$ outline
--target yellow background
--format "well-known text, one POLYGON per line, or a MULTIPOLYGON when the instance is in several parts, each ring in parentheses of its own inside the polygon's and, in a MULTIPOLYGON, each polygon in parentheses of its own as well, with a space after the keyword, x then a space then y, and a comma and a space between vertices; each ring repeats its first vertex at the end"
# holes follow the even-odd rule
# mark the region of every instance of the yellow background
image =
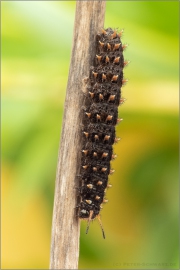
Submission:
MULTIPOLYGON (((113 188, 108 191, 107 196, 109 202, 102 211, 102 219, 106 235, 106 241, 102 237, 99 225, 96 221, 92 223, 88 235, 85 234, 86 223, 82 223, 81 231, 79 268, 88 269, 98 268, 117 269, 178 269, 178 86, 178 21, 179 1, 107 1, 105 27, 124 28, 123 42, 129 44, 124 57, 132 62, 125 70, 125 77, 130 80, 122 90, 123 96, 128 100, 119 109, 119 114, 124 120, 117 128, 117 133, 122 139, 115 147, 115 153, 119 156, 111 165, 117 171, 109 178, 113 188)), ((49 267, 50 242, 55 176, 65 94, 70 58, 75 8, 75 2, 67 1, 1 1, 2 30, 2 157, 2 269, 45 269, 49 267)))

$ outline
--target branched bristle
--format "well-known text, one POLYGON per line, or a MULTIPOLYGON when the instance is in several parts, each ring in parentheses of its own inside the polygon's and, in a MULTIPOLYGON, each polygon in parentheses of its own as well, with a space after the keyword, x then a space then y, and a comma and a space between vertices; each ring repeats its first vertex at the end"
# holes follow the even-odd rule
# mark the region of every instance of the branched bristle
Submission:
POLYGON ((88 233, 90 225, 90 223, 92 219, 91 220, 93 213, 92 209, 90 212, 90 214, 88 220, 86 231, 86 235, 88 233))
POLYGON ((104 240, 105 238, 105 234, 102 224, 102 222, 99 214, 97 217, 97 218, 101 227, 102 232, 103 236, 104 240))

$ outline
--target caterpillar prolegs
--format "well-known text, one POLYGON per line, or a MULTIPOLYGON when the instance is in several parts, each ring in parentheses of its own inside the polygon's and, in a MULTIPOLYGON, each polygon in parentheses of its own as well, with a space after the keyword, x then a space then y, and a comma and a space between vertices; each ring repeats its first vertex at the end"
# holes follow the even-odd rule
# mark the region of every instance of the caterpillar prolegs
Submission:
POLYGON ((123 76, 123 69, 130 61, 124 61, 123 51, 128 45, 122 45, 121 38, 123 31, 118 32, 110 28, 102 29, 102 32, 96 36, 96 54, 94 58, 94 66, 90 69, 89 82, 87 89, 86 108, 83 112, 83 144, 80 175, 81 179, 81 185, 79 189, 79 194, 81 198, 81 202, 78 206, 78 215, 80 219, 84 219, 88 221, 86 233, 88 232, 90 223, 93 219, 97 218, 101 226, 104 239, 105 235, 100 218, 100 212, 103 203, 107 202, 105 195, 106 189, 111 186, 108 182, 108 176, 114 172, 110 165, 110 161, 114 159, 116 156, 113 152, 113 144, 120 140, 116 136, 115 126, 123 119, 118 118, 118 106, 125 101, 121 97, 121 88, 127 81, 123 76))

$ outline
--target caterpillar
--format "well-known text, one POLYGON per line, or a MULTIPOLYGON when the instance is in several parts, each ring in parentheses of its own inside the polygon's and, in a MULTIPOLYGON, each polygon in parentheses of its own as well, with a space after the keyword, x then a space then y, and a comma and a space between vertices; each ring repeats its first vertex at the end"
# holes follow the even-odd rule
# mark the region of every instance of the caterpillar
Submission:
POLYGON ((90 68, 89 83, 87 87, 87 94, 85 102, 86 106, 83 111, 83 143, 81 163, 81 169, 80 176, 81 180, 79 189, 80 200, 81 200, 78 206, 78 216, 80 219, 87 220, 87 225, 86 234, 88 232, 91 221, 97 218, 100 224, 102 230, 103 238, 105 238, 105 234, 100 217, 100 211, 102 207, 102 204, 108 201, 105 197, 106 189, 112 186, 108 182, 108 176, 114 172, 110 165, 110 161, 117 157, 113 152, 113 144, 120 140, 116 136, 115 125, 123 120, 118 117, 118 106, 124 102, 124 100, 121 96, 121 86, 127 82, 127 80, 123 78, 123 69, 130 61, 124 61, 123 51, 128 45, 122 45, 121 38, 123 30, 118 33, 117 31, 109 28, 101 30, 103 31, 96 36, 96 54, 94 58, 94 65, 90 68))

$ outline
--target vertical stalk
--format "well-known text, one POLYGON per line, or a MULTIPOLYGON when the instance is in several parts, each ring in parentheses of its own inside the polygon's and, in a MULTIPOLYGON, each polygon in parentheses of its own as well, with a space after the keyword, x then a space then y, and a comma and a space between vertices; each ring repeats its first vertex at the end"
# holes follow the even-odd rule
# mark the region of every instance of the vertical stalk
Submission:
POLYGON ((96 35, 104 25, 105 7, 105 1, 77 1, 76 6, 73 40, 70 66, 67 86, 63 120, 63 124, 61 138, 61 142, 59 151, 57 168, 54 203, 52 226, 52 228, 50 262, 50 269, 78 269, 80 223, 76 215, 77 197, 76 187, 78 186, 78 181, 77 176, 79 172, 81 161, 81 146, 82 136, 81 132, 82 112, 82 107, 84 103, 85 80, 83 80, 89 76, 89 70, 92 65, 95 52, 95 37, 96 35))

